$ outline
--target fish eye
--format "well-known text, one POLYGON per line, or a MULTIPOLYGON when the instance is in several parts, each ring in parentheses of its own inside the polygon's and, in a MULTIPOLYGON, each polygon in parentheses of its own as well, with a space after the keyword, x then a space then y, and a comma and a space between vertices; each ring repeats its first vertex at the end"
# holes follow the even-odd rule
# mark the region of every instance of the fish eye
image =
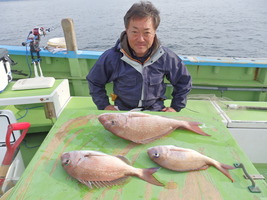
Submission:
POLYGON ((158 153, 154 153, 154 157, 157 158, 161 157, 160 156, 160 154, 158 153))
POLYGON ((68 158, 64 163, 65 166, 68 166, 70 164, 70 160, 68 158))
POLYGON ((113 119, 111 122, 111 125, 115 125, 115 121, 113 119))

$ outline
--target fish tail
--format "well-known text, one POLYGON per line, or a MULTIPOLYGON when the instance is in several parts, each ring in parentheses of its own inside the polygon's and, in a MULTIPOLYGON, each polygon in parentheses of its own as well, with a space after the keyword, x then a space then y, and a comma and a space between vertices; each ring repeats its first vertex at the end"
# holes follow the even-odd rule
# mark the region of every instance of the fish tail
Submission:
POLYGON ((137 176, 142 179, 143 179, 143 180, 155 185, 160 186, 165 186, 155 178, 152 174, 158 171, 161 168, 145 168, 147 169, 142 169, 142 173, 139 175, 137 176))
POLYGON ((187 125, 182 126, 182 128, 186 129, 204 136, 212 136, 206 133, 202 130, 200 129, 198 125, 200 124, 197 122, 188 121, 186 124, 187 125))
POLYGON ((218 169, 226 176, 233 182, 234 182, 234 180, 231 176, 228 170, 235 169, 235 167, 228 165, 220 163, 217 164, 219 165, 214 166, 218 169))

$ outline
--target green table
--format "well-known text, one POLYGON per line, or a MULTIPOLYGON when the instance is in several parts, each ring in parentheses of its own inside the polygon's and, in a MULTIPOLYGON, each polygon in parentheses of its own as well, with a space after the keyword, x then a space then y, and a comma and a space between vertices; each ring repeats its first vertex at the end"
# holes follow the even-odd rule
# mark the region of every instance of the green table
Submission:
POLYGON ((26 121, 31 123, 31 126, 29 130, 30 133, 41 132, 48 132, 51 128, 56 118, 58 118, 70 97, 69 83, 68 79, 58 79, 51 88, 36 89, 26 90, 21 90, 13 91, 12 87, 16 82, 10 82, 5 91, 0 94, 0 108, 3 110, 11 110, 17 118, 18 122, 22 122, 26 121))
POLYGON ((16 83, 14 82, 10 82, 4 92, 0 94, 0 106, 18 105, 33 104, 44 103, 45 107, 46 117, 49 118, 58 118, 65 104, 68 100, 70 96, 69 85, 69 83, 67 79, 60 79, 55 81, 53 87, 49 88, 38 89, 20 90, 12 90, 12 86, 16 83))
POLYGON ((177 130, 165 137, 148 144, 142 145, 135 144, 117 137, 104 129, 97 119, 98 114, 105 112, 95 110, 90 98, 75 97, 71 99, 54 125, 46 138, 19 181, 13 189, 8 198, 9 199, 23 199, 28 200, 35 199, 62 199, 66 200, 81 199, 104 199, 108 200, 112 199, 121 200, 165 199, 169 200, 174 199, 183 199, 187 200, 194 199, 214 199, 218 200, 223 199, 232 200, 241 199, 267 199, 267 186, 265 181, 261 180, 256 181, 257 186, 261 189, 261 193, 252 193, 247 189, 252 183, 243 177, 243 171, 240 169, 231 170, 230 173, 236 182, 233 183, 219 171, 212 166, 206 170, 190 172, 175 172, 162 168, 155 173, 155 177, 162 182, 166 184, 166 187, 160 187, 152 185, 135 177, 131 177, 130 181, 120 186, 114 186, 110 188, 94 189, 90 189, 69 176, 63 169, 60 162, 60 156, 63 152, 75 150, 95 150, 114 155, 124 155, 129 159, 134 167, 143 168, 154 167, 158 166, 149 159, 146 150, 151 146, 171 144, 186 148, 194 149, 225 164, 233 165, 233 163, 243 163, 249 174, 257 174, 258 172, 250 161, 237 144, 225 126, 221 121, 221 117, 210 101, 189 100, 187 108, 178 113, 147 112, 177 119, 184 120, 198 121, 202 123, 201 128, 212 136, 206 137, 183 130, 177 130))

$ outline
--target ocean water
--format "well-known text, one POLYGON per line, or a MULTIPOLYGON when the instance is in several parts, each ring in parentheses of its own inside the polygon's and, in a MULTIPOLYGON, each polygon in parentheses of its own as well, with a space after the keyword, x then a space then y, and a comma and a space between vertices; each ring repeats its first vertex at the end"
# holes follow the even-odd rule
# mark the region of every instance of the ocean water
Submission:
MULTIPOLYGON (((260 58, 267 57, 267 0, 150 0, 160 10, 161 16, 161 23, 157 32, 159 38, 162 44, 180 55, 211 56, 250 57, 260 58)), ((103 51, 113 46, 124 29, 123 18, 126 12, 136 0, 100 0, 96 1, 88 0, 0 0, 0 45, 19 45, 26 40, 29 32, 36 27, 43 27, 52 29, 46 36, 41 38, 41 46, 45 46, 49 38, 61 37, 64 35, 61 25, 62 18, 72 18, 74 22, 78 48, 82 50, 92 50, 103 51)))

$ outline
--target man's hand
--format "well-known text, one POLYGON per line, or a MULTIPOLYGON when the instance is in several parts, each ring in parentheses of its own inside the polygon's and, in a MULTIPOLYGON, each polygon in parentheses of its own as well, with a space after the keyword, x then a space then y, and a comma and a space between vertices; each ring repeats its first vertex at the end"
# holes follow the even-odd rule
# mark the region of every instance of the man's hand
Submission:
POLYGON ((117 111, 118 110, 116 106, 112 105, 107 105, 109 106, 106 106, 104 110, 116 110, 117 111))
POLYGON ((166 107, 161 110, 161 111, 166 112, 176 112, 176 110, 171 107, 166 107))

